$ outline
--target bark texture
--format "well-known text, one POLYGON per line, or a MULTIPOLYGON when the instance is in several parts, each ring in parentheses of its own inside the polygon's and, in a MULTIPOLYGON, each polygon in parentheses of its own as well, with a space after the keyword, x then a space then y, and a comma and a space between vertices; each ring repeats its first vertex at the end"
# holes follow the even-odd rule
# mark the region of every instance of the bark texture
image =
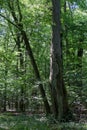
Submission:
POLYGON ((54 116, 60 120, 63 118, 65 112, 69 111, 68 110, 67 94, 66 91, 63 80, 62 67, 63 69, 62 62, 62 54, 61 43, 60 34, 61 30, 60 25, 60 11, 61 7, 60 4, 60 0, 52 0, 52 7, 53 5, 52 10, 53 21, 52 30, 52 41, 51 48, 50 63, 50 81, 51 93, 52 103, 54 116))

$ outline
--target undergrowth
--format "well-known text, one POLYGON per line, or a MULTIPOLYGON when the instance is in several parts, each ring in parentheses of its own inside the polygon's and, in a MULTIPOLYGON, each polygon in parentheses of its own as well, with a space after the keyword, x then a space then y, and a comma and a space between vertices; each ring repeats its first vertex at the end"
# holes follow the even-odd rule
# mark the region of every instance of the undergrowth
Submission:
POLYGON ((26 115, 22 114, 18 115, 14 115, 7 113, 3 114, 0 114, 0 130, 87 130, 87 124, 85 123, 76 123, 72 122, 66 123, 57 123, 59 122, 55 123, 57 124, 49 123, 49 119, 48 119, 43 115, 40 116, 36 115, 26 115))

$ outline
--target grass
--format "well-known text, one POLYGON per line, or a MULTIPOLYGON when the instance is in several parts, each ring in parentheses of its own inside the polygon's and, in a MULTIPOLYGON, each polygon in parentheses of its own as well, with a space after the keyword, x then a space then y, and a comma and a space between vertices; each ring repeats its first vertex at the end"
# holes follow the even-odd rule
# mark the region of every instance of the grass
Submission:
POLYGON ((87 130, 87 124, 85 123, 76 123, 72 122, 68 123, 63 123, 59 124, 59 123, 55 124, 51 124, 47 123, 49 122, 44 116, 40 117, 42 116, 33 116, 27 115, 29 116, 23 115, 24 114, 14 116, 14 115, 7 113, 3 114, 0 114, 0 130, 87 130))
POLYGON ((54 127, 50 130, 87 130, 87 124, 83 124, 71 122, 72 123, 63 123, 52 126, 54 127))
POLYGON ((45 120, 45 117, 33 116, 28 116, 21 114, 23 115, 20 115, 14 116, 7 113, 5 114, 1 114, 0 117, 0 130, 50 130, 48 125, 45 120))

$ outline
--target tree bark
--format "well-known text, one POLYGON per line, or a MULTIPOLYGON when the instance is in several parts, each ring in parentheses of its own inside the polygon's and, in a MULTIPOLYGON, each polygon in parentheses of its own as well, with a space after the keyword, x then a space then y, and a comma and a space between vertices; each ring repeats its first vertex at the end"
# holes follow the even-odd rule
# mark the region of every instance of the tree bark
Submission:
POLYGON ((68 106, 67 95, 63 80, 63 75, 62 71, 63 73, 62 58, 62 54, 60 34, 61 30, 60 25, 60 11, 61 7, 60 4, 60 0, 52 0, 52 14, 53 18, 52 33, 52 41, 51 48, 50 63, 50 82, 51 90, 51 94, 53 109, 54 116, 60 120, 63 118, 64 114, 64 113, 68 111, 68 106))

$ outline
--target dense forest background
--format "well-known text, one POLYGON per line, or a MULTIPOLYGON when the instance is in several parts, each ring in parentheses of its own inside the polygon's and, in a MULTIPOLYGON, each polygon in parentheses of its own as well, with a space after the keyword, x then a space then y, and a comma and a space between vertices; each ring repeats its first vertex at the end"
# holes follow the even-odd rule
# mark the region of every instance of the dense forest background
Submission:
POLYGON ((87 20, 87 1, 85 0, 78 1, 78 0, 43 0, 7 0, 0 0, 0 112, 27 113, 27 115, 32 114, 45 114, 54 123, 58 121, 60 122, 64 121, 85 122, 87 121, 87 59, 87 26, 86 28, 87 20))

